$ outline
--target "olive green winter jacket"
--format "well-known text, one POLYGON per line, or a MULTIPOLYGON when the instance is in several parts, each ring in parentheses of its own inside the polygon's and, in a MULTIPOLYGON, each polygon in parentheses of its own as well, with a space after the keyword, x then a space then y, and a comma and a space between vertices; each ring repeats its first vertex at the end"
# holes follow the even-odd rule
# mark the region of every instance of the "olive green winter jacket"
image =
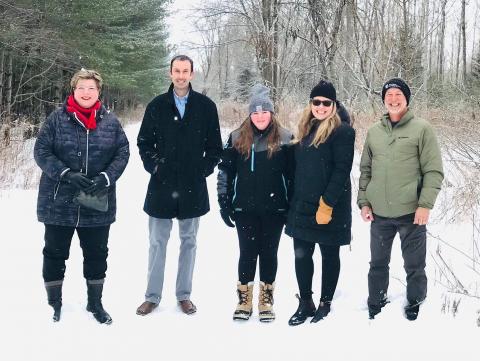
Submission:
POLYGON ((443 171, 441 153, 434 131, 429 123, 419 118, 415 117, 409 109, 393 129, 388 114, 384 115, 380 122, 375 123, 368 131, 360 163, 360 176, 357 203, 359 207, 370 206, 375 214, 391 218, 397 217, 415 212, 418 207, 432 209, 441 186, 443 178, 443 171))

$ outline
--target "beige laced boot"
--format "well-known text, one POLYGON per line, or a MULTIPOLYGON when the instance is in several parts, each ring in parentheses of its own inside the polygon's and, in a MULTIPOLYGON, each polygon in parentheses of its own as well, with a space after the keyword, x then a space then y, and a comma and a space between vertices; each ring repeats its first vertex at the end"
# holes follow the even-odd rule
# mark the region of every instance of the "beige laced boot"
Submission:
POLYGON ((248 320, 252 313, 253 284, 253 282, 249 282, 246 286, 237 281, 237 292, 239 300, 235 311, 233 317, 234 320, 248 320))
POLYGON ((258 302, 259 316, 259 320, 262 322, 270 322, 275 320, 275 314, 273 310, 273 306, 274 302, 273 294, 275 286, 275 283, 271 284, 265 284, 264 282, 260 282, 259 303, 258 302))

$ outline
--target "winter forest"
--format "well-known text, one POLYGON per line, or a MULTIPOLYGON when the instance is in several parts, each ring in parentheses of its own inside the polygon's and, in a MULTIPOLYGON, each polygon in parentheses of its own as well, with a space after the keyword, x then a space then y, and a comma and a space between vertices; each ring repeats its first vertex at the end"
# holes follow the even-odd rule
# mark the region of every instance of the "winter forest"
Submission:
MULTIPOLYGON (((1 360, 119 360, 176 359, 203 360, 296 359, 479 360, 478 341, 480 327, 480 0, 107 0, 0 0, 0 275, 5 286, 0 304, 6 323, 0 327, 10 337, 0 352, 1 360), (148 178, 139 159, 136 139, 147 102, 168 89, 170 58, 177 54, 188 54, 194 61, 193 88, 211 98, 217 105, 223 139, 246 118, 251 86, 259 82, 271 88, 275 112, 282 125, 294 133, 311 88, 321 79, 327 79, 336 85, 337 97, 349 111, 356 134, 354 163, 351 177, 353 199, 358 191, 359 161, 368 128, 385 112, 380 93, 385 80, 401 76, 412 88, 411 109, 434 127, 441 147, 445 176, 428 228, 428 255, 429 298, 418 324, 407 324, 400 313, 405 296, 405 277, 398 243, 392 257, 392 312, 375 324, 367 322, 366 311, 369 230, 353 201, 353 245, 344 251, 337 306, 323 325, 292 331, 286 321, 296 307, 293 251, 290 238, 283 234, 279 254, 278 319, 267 328, 252 321, 245 327, 232 325, 231 316, 235 302, 236 232, 226 229, 219 216, 214 175, 208 178, 211 211, 200 226, 195 282, 200 314, 193 322, 179 317, 173 305, 162 306, 152 319, 138 320, 133 311, 143 295, 148 246, 147 225, 142 209, 148 178), (70 91, 70 79, 81 67, 98 70, 105 80, 100 100, 118 116, 129 138, 131 157, 124 179, 118 186, 119 214, 110 234, 111 293, 105 297, 117 319, 108 330, 82 319, 84 291, 81 287, 81 253, 74 241, 68 266, 71 283, 64 325, 52 327, 40 273, 43 229, 34 217, 40 172, 33 159, 33 146, 38 132, 49 113, 63 104, 70 91), (59 345, 55 358, 48 353, 49 341, 59 345), (127 234, 130 240, 113 241, 127 234)), ((165 287, 174 288, 175 262, 166 273, 165 287)), ((168 258, 178 255, 171 244, 168 258)))

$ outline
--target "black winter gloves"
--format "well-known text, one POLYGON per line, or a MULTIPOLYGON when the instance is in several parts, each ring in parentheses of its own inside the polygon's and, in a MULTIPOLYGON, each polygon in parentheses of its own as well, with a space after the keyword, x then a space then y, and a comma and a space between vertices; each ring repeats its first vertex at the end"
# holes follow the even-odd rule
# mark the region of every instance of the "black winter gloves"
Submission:
POLYGON ((227 209, 220 209, 220 213, 223 220, 228 227, 235 227, 235 225, 233 221, 233 215, 234 213, 232 209, 227 209))
POLYGON ((107 188, 107 181, 106 177, 102 174, 97 175, 91 179, 83 173, 79 172, 72 171, 68 171, 64 176, 66 182, 71 184, 78 189, 83 191, 88 194, 92 195, 96 195, 103 190, 107 188))
POLYGON ((93 195, 97 195, 102 191, 107 188, 107 180, 103 173, 92 178, 92 184, 83 191, 88 194, 93 195))
POLYGON ((223 220, 228 227, 235 227, 235 225, 233 219, 234 212, 232 207, 232 203, 230 199, 227 195, 228 194, 219 194, 218 196, 218 200, 220 208, 220 213, 223 220))
POLYGON ((66 182, 67 182, 71 184, 77 188, 81 190, 84 190, 92 184, 92 180, 89 178, 84 174, 80 172, 70 171, 69 171, 64 175, 66 182))

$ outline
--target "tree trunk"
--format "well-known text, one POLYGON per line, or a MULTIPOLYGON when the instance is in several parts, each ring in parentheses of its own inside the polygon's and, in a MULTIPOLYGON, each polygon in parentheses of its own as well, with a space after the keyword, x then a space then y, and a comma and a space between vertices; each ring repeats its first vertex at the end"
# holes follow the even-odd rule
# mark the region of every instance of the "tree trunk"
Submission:
MULTIPOLYGON (((462 35, 460 27, 459 26, 458 36, 457 47, 457 51, 455 65, 455 82, 457 85, 460 84, 459 74, 460 56, 461 43, 462 35)), ((452 43, 454 43, 453 40, 452 43)))
POLYGON ((272 10, 273 26, 272 49, 272 95, 271 93, 273 103, 277 105, 277 101, 279 82, 279 66, 278 62, 279 58, 279 33, 278 22, 279 24, 278 17, 278 0, 274 0, 273 8, 272 10))
POLYGON ((462 0, 462 4, 461 23, 462 45, 462 71, 463 69, 462 76, 462 84, 465 84, 467 79, 466 50, 466 27, 465 16, 466 0, 462 0))
POLYGON ((3 104, 3 89, 4 73, 5 53, 6 52, 2 49, 0 52, 0 125, 2 124, 2 120, 3 104))
POLYGON ((444 51, 445 37, 446 15, 445 11, 447 0, 442 0, 441 7, 441 24, 439 30, 438 37, 439 35, 438 42, 438 47, 439 45, 438 52, 438 79, 443 82, 444 72, 444 51))
POLYGON ((11 120, 11 113, 12 97, 12 93, 13 71, 13 57, 11 53, 7 53, 7 57, 6 61, 7 65, 6 76, 6 98, 5 102, 6 106, 6 122, 10 122, 11 120))

